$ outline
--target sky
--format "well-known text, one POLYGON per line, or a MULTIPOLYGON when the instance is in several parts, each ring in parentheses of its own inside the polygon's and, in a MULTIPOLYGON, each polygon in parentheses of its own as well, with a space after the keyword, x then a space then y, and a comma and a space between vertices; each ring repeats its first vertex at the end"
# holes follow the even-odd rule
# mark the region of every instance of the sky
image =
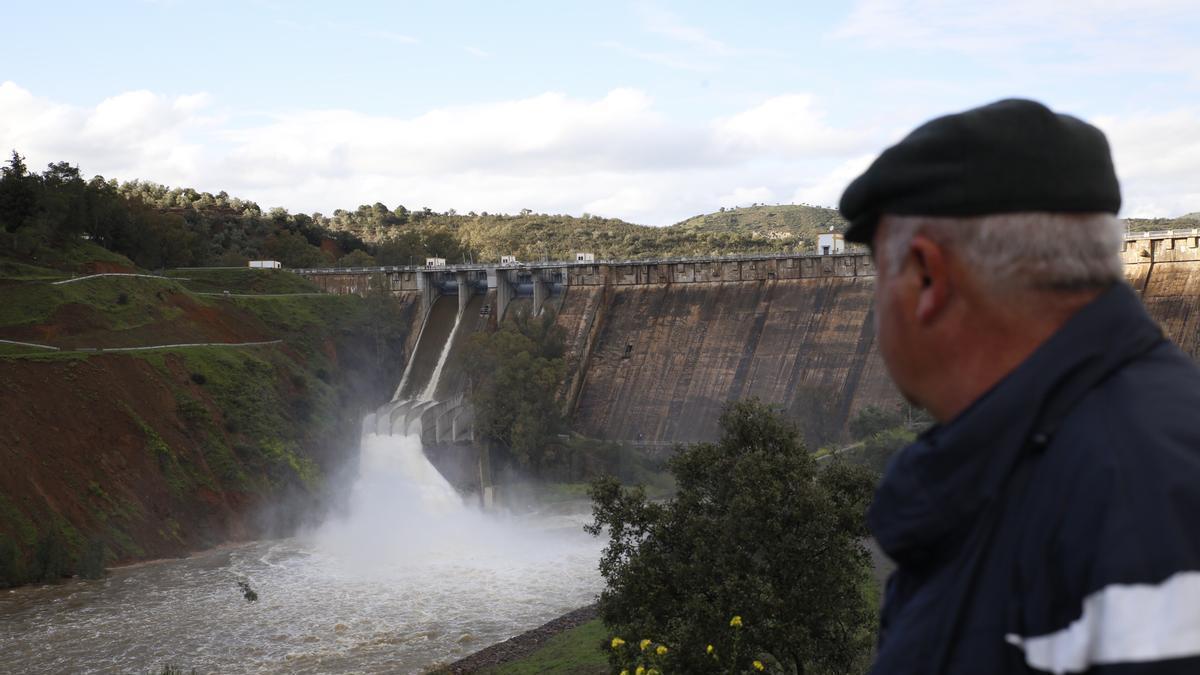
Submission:
POLYGON ((296 212, 326 213, 373 203, 440 210, 590 214, 665 226, 694 215, 751 203, 801 203, 835 206, 843 189, 879 152, 928 119, 1012 96, 1033 98, 1098 125, 1110 138, 1128 217, 1170 217, 1200 210, 1200 19, 1197 0, 858 0, 851 2, 606 2, 287 2, 272 0, 95 0, 57 3, 0 2, 6 44, 0 55, 0 152, 19 151, 33 167, 66 160, 90 176, 154 182, 228 194, 296 212))

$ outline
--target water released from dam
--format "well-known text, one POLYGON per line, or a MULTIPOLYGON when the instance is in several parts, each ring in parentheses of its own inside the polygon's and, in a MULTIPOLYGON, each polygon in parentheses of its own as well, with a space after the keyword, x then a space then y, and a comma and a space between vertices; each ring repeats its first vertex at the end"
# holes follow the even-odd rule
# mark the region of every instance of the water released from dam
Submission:
MULTIPOLYGON (((358 476, 351 490, 348 509, 311 531, 292 538, 227 547, 182 559, 118 568, 103 579, 0 591, 0 673, 160 672, 165 663, 200 673, 418 673, 462 657, 593 601, 602 586, 597 567, 602 542, 581 531, 588 518, 586 502, 512 512, 484 511, 459 495, 425 457, 418 428, 392 423, 395 402, 364 420, 358 476), (246 581, 259 594, 256 602, 245 601, 236 583, 246 581)), ((445 348, 434 370, 445 363, 445 348)), ((433 380, 422 391, 436 390, 433 380)))

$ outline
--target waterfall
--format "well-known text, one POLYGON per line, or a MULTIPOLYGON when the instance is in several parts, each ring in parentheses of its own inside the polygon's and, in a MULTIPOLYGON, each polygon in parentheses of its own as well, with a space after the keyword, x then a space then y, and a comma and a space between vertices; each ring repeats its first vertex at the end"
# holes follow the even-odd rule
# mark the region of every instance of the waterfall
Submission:
POLYGON ((435 394, 440 377, 453 345, 462 318, 463 312, 459 311, 456 315, 455 322, 444 346, 439 356, 438 361, 427 385, 425 389, 420 395, 417 400, 422 401, 432 401, 435 394))
MULTIPOLYGON (((463 312, 459 312, 428 382, 419 396, 399 400, 409 380, 416 354, 408 363, 394 399, 363 418, 359 471, 353 483, 347 513, 340 518, 332 518, 314 533, 315 540, 329 550, 337 550, 359 560, 384 560, 393 561, 418 559, 433 552, 461 554, 476 549, 492 525, 479 509, 468 507, 458 493, 426 457, 422 443, 421 414, 437 404, 433 399, 462 320, 463 312)), ((425 333, 424 325, 418 343, 425 333)))
POLYGON ((398 401, 404 388, 410 377, 416 358, 416 352, 429 321, 428 314, 426 314, 413 347, 413 351, 409 358, 400 382, 393 396, 393 401, 398 401))

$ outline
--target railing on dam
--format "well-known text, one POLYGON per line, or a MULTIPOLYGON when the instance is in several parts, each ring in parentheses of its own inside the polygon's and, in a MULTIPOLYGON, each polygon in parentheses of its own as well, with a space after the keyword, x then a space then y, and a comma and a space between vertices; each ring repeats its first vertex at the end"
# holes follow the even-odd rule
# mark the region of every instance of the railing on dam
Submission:
POLYGON ((1193 228, 1189 230, 1164 230, 1142 231, 1129 231, 1124 234, 1127 240, 1158 239, 1173 237, 1179 237, 1200 236, 1200 228, 1193 228))
POLYGON ((291 272, 298 274, 359 274, 401 272, 464 272, 471 271, 539 269, 573 267, 675 264, 703 264, 760 260, 780 260, 804 258, 836 258, 863 255, 868 252, 864 249, 848 251, 840 254, 825 255, 813 253, 786 252, 780 253, 752 253, 711 256, 678 257, 643 259, 599 259, 585 262, 571 261, 555 261, 521 262, 508 264, 490 263, 460 263, 437 267, 428 267, 416 265, 363 267, 289 268, 291 272))
MULTIPOLYGON (((787 252, 734 254, 718 256, 691 256, 637 259, 600 259, 584 262, 571 260, 557 261, 516 262, 508 264, 471 262, 451 264, 441 267, 428 267, 416 265, 353 267, 289 268, 292 273, 307 275, 358 274, 409 272, 462 272, 496 270, 523 270, 598 266, 618 266, 676 264, 706 264, 758 260, 777 260, 811 258, 835 258, 865 255, 868 251, 864 247, 838 254, 824 255, 816 253, 787 252)), ((1124 236, 1127 240, 1159 239, 1173 237, 1200 236, 1200 227, 1187 230, 1127 231, 1124 236)))

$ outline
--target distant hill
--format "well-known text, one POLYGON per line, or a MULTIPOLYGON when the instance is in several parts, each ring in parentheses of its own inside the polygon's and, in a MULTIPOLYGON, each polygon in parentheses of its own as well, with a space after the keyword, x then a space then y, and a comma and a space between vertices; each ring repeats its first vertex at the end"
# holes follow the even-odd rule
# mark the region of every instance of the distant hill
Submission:
POLYGON ((1130 231, 1136 232, 1143 231, 1170 230, 1174 229, 1178 230, 1200 228, 1200 212, 1194 212, 1175 218, 1131 218, 1125 219, 1130 231))
POLYGON ((842 231, 846 225, 833 209, 796 205, 742 207, 698 216, 664 228, 634 224, 622 220, 585 215, 581 217, 524 212, 517 215, 493 214, 422 214, 414 225, 412 212, 407 215, 408 222, 399 222, 371 207, 362 207, 355 213, 338 212, 328 223, 331 229, 376 245, 386 259, 389 243, 411 238, 413 229, 451 233, 460 243, 460 253, 481 261, 495 261, 504 255, 515 255, 520 260, 562 259, 582 250, 605 259, 634 259, 803 250, 815 246, 816 234, 831 227, 842 231))
MULTIPOLYGON (((82 239, 126 258, 144 270, 188 266, 244 266, 249 259, 273 259, 288 267, 366 266, 419 264, 427 257, 441 257, 451 261, 495 262, 507 254, 524 261, 569 259, 574 252, 591 252, 601 259, 638 259, 754 253, 814 251, 818 233, 845 230, 847 224, 833 208, 806 205, 751 205, 698 215, 667 227, 654 227, 586 214, 580 216, 540 214, 527 210, 514 214, 438 212, 376 203, 349 210, 336 209, 332 215, 291 213, 281 207, 263 211, 257 204, 222 193, 215 194, 138 180, 121 184, 98 177, 85 181, 79 168, 62 161, 40 174, 29 171, 15 151, 0 176, 0 263, 10 266, 26 264, 83 272, 82 262, 65 258, 58 264, 49 263, 82 239)), ((1128 219, 1131 231, 1200 228, 1200 212, 1171 219, 1128 219)))
POLYGON ((732 232, 776 240, 803 238, 814 241, 816 233, 828 231, 831 227, 836 231, 844 231, 847 224, 836 209, 809 205, 763 205, 724 209, 717 212, 696 216, 671 226, 679 229, 714 232, 732 232))

